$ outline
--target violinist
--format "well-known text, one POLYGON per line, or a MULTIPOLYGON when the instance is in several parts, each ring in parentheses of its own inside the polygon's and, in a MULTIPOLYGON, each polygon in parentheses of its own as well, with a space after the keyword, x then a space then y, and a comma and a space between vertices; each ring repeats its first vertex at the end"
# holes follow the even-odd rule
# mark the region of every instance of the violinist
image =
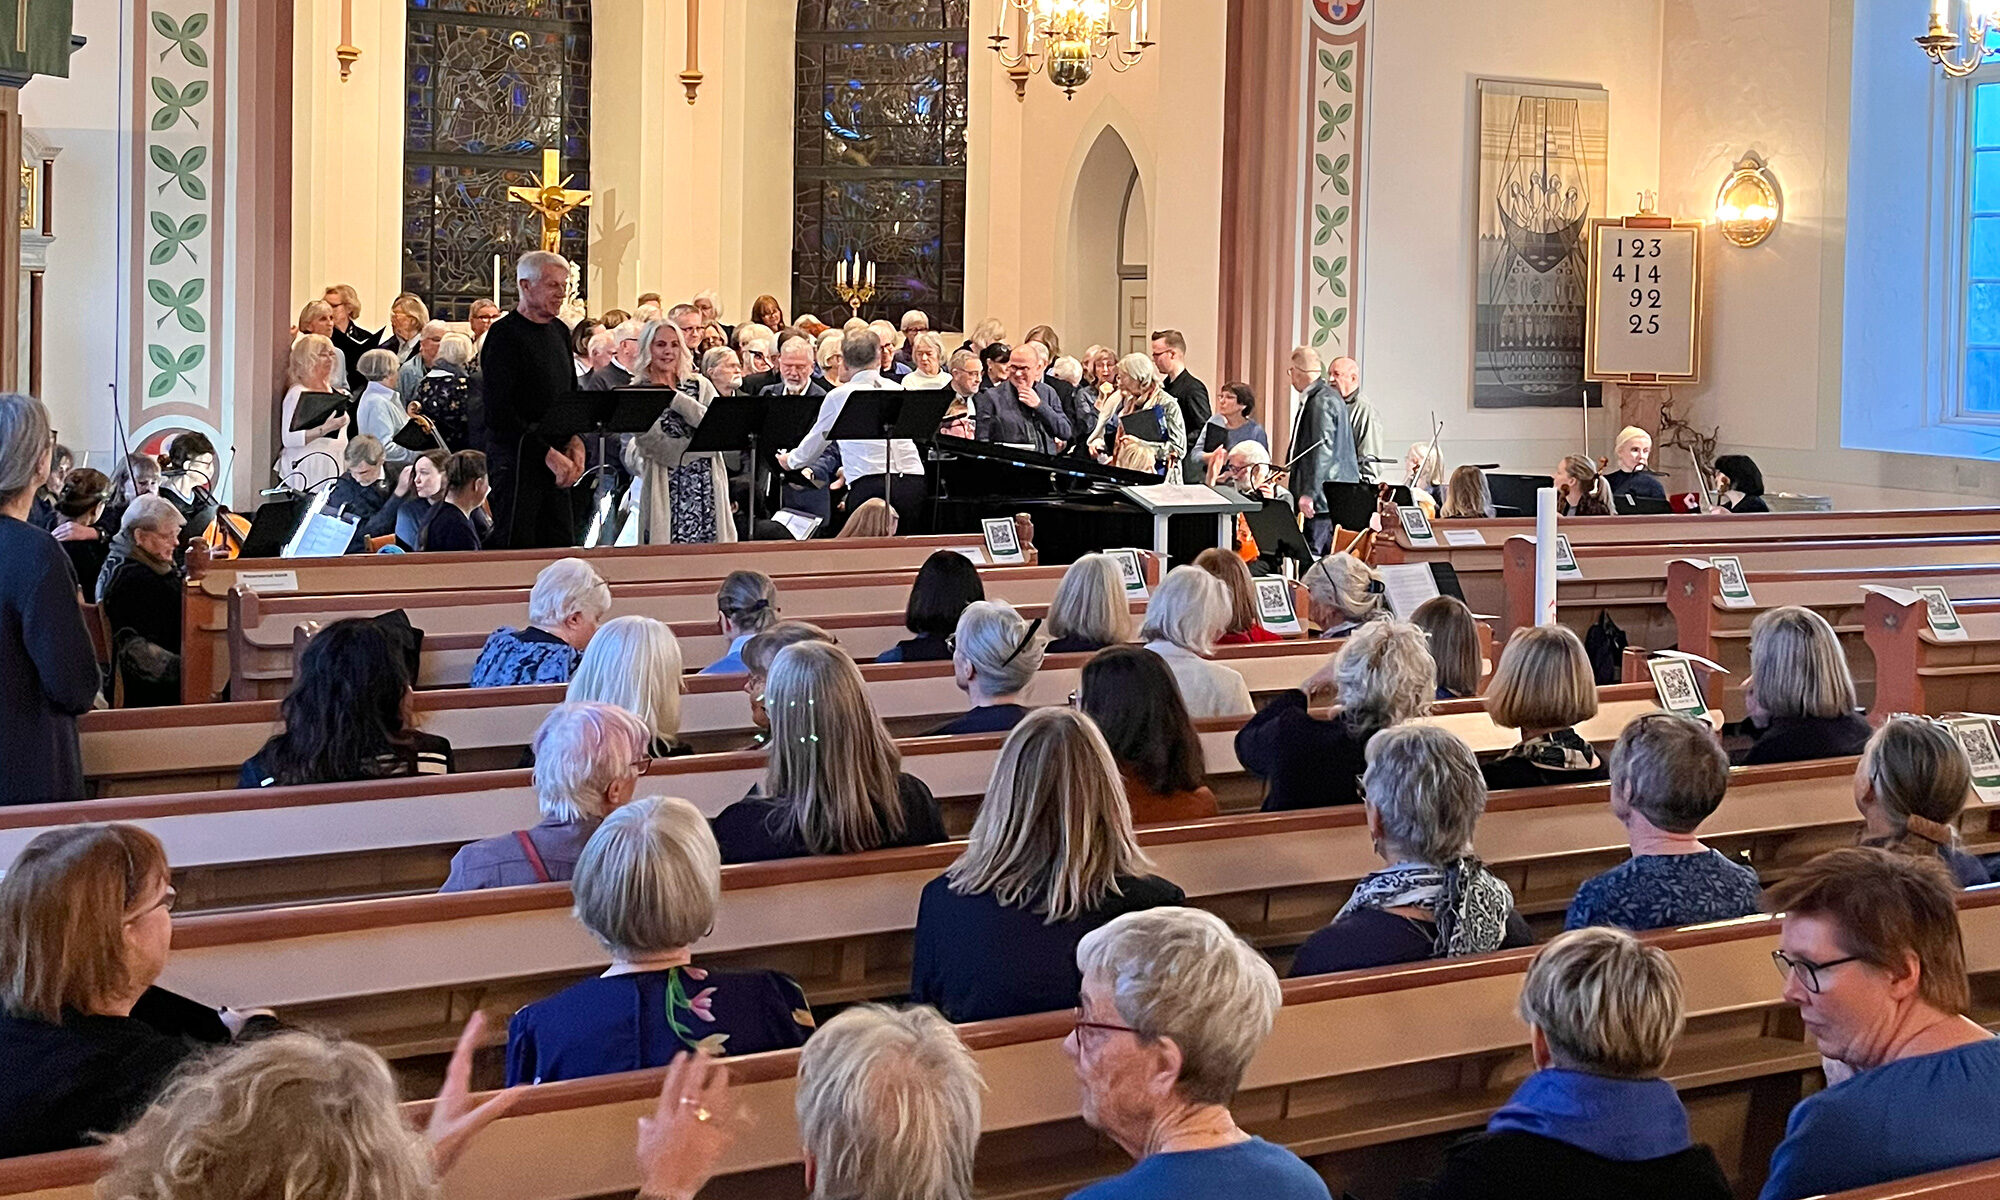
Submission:
POLYGON ((356 524, 348 553, 363 552, 367 539, 395 534, 400 509, 415 495, 414 466, 403 466, 394 492, 390 490, 385 479, 385 448, 377 438, 369 434, 361 434, 350 440, 344 454, 346 471, 334 483, 328 494, 325 511, 356 524))
POLYGON ((1665 502, 1666 496, 1660 477, 1649 470, 1649 459, 1653 449, 1653 440, 1649 432, 1632 425, 1620 431, 1613 450, 1616 467, 1603 476, 1611 491, 1614 504, 1618 496, 1626 494, 1665 502))

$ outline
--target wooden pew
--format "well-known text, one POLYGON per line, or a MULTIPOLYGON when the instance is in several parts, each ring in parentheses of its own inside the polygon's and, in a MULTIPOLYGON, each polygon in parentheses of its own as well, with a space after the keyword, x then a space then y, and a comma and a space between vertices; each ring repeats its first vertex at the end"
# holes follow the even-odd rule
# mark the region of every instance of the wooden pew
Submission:
POLYGON ((2000 1194, 2000 1160, 1989 1161, 1878 1185, 1831 1194, 1825 1200, 1991 1200, 2000 1194))
MULTIPOLYGON (((774 577, 913 569, 939 549, 983 550, 979 535, 954 534, 883 538, 633 547, 559 551, 550 549, 395 555, 360 555, 315 559, 243 559, 218 561, 186 591, 183 617, 184 703, 212 700, 230 679, 226 627, 228 594, 243 575, 257 576, 259 589, 265 596, 372 593, 531 587, 538 572, 558 557, 575 556, 589 560, 604 579, 615 584, 720 579, 733 569, 758 569, 774 577)), ((1031 527, 1021 531, 1024 552, 1035 562, 1031 527)))
MULTIPOLYGON (((1745 546, 1756 542, 1887 537, 1893 538, 2000 534, 2000 507, 1951 509, 1726 515, 1669 514, 1642 516, 1562 518, 1558 527, 1574 547, 1601 545, 1636 545, 1724 541, 1745 546)), ((1413 548, 1403 530, 1376 535, 1373 561, 1381 563, 1442 561, 1454 566, 1469 605, 1477 612, 1500 613, 1504 605, 1503 548, 1509 537, 1534 535, 1533 516, 1455 520, 1440 522, 1438 548, 1413 548), (1469 546, 1449 546, 1443 530, 1463 536, 1477 531, 1482 543, 1469 546)))
MULTIPOLYGON (((369 616, 401 608, 424 634, 483 638, 501 626, 521 627, 527 622, 528 588, 269 597, 238 587, 228 595, 228 630, 232 700, 281 699, 293 676, 295 630, 308 623, 323 624, 346 617, 369 616)), ((917 569, 895 571, 787 577, 780 586, 780 607, 784 616, 808 620, 842 614, 899 611, 906 603, 917 569)), ((715 580, 611 585, 614 615, 644 614, 666 622, 716 627, 715 580)), ((1051 601, 1066 567, 985 567, 981 572, 988 597, 1023 605, 1046 605, 1051 601)), ((1160 572, 1157 558, 1147 551, 1144 568, 1155 583, 1160 572)), ((691 667, 705 666, 713 657, 687 663, 691 667)))
POLYGON ((2000 600, 1954 601, 1954 608, 1967 635, 1963 640, 1943 640, 1932 635, 1922 599, 1904 600, 1882 593, 1867 593, 1863 603, 1863 638, 1875 662, 1875 686, 1870 718, 1878 723, 1897 711, 1938 715, 1955 712, 2000 712, 2000 600))
POLYGON ((1841 639, 1863 706, 1872 704, 1876 673, 1874 656, 1864 638, 1865 585, 1906 588, 1922 584, 1943 585, 1955 601, 2000 597, 2000 564, 1967 564, 1938 566, 1833 568, 1810 570, 1762 571, 1745 566, 1754 606, 1731 608, 1722 603, 1718 574, 1713 566, 1678 560, 1669 565, 1668 605, 1675 618, 1677 645, 1682 650, 1709 658, 1732 672, 1720 697, 1711 694, 1710 700, 1732 720, 1743 716, 1742 681, 1749 669, 1749 629, 1756 615, 1772 607, 1796 605, 1812 608, 1827 619, 1841 639))

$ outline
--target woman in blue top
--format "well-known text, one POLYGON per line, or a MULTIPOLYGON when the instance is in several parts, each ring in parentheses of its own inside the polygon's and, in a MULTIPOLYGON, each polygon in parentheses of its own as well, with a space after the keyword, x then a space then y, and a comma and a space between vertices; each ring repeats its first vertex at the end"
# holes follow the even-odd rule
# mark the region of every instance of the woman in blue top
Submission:
POLYGON ((1004 732, 1015 727, 1031 710, 1021 702, 1041 665, 1045 651, 1037 639, 1043 620, 1027 621, 1006 601, 977 601, 962 612, 951 642, 954 680, 972 702, 970 710, 934 731, 940 735, 1004 732))
POLYGON ((1268 451, 1270 447, 1268 434, 1260 424, 1250 418, 1255 406, 1254 392, 1248 383, 1233 381, 1223 383, 1215 393, 1215 415, 1202 427, 1201 436, 1206 481, 1212 484, 1218 480, 1230 451, 1244 441, 1254 441, 1268 451))
POLYGON ((530 592, 526 624, 522 628, 502 627, 487 638, 473 669, 469 686, 477 688, 568 681, 613 604, 609 587, 589 563, 577 558, 563 558, 541 569, 530 592))
POLYGON ((675 798, 647 798, 628 804, 607 817, 583 849, 573 881, 576 917, 613 956, 606 972, 520 1010, 509 1024, 507 1084, 551 1081, 664 1066, 685 1051, 744 1054, 801 1046, 814 1024, 802 990, 785 974, 763 971, 724 974, 695 967, 689 947, 713 927, 720 896, 720 857, 706 821, 689 802, 675 798))
POLYGON ((1857 847, 1827 852, 1774 886, 1767 896, 1767 908, 1786 914, 1774 959, 1784 977, 1784 999, 1793 1004, 1827 1064, 1830 1086, 1798 1103, 1790 1115, 1785 1138, 1775 1152, 1760 1200, 1791 1200, 1857 1188, 2000 1157, 2000 1041, 1967 1015, 1972 1001, 1952 879, 1940 864, 1873 848, 1857 847))

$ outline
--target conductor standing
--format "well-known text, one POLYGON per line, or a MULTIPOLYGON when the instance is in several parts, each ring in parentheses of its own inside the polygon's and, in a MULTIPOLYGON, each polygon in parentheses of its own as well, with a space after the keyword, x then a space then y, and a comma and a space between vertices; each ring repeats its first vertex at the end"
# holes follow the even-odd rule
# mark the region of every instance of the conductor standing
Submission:
POLYGON ((577 388, 568 330, 557 317, 567 289, 570 265, 559 254, 535 250, 521 256, 517 265, 518 308, 490 325, 481 353, 488 466, 494 522, 491 546, 518 548, 568 547, 575 543, 576 522, 569 488, 581 478, 586 466, 581 438, 572 437, 561 447, 553 446, 537 427, 552 402, 577 388))

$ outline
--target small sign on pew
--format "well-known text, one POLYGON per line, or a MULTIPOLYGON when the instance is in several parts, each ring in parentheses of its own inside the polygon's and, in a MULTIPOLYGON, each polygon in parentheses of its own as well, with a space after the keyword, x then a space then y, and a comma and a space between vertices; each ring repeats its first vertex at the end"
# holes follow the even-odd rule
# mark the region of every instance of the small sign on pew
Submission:
POLYGON ((1934 585, 1921 585, 1911 589, 1925 601, 1928 622, 1932 635, 1939 640, 1966 640, 1969 635, 1956 615, 1955 608, 1945 587, 1934 585))
POLYGON ((1439 530, 1447 546, 1458 547, 1483 546, 1488 543, 1479 529, 1455 529, 1442 526, 1439 530))
POLYGON ((1110 549, 1103 551, 1118 563, 1123 579, 1128 599, 1146 599, 1150 595, 1139 553, 1136 549, 1125 548, 1121 549, 1110 549))
POLYGON ((1582 574, 1566 535, 1558 533, 1556 537, 1556 573, 1558 578, 1573 580, 1582 578, 1582 574))
POLYGON ((1647 665, 1655 686, 1660 705, 1665 710, 1698 719, 1706 720, 1707 706, 1690 663, 1686 658, 1661 656, 1650 658, 1647 665))
POLYGON ((1434 531, 1428 519, 1420 508, 1413 506, 1399 506, 1397 512, 1404 532, 1413 548, 1435 548, 1439 544, 1434 531))
POLYGON ((1755 607, 1754 601, 1739 557, 1731 555, 1712 555, 1709 560, 1717 572, 1720 597, 1724 606, 1731 608, 1755 607))
POLYGON ((1304 632, 1293 606, 1290 582, 1282 577, 1257 577, 1253 582, 1257 604, 1259 621, 1268 631, 1285 636, 1300 636, 1304 632))
POLYGON ((235 586, 244 590, 266 595, 298 591, 297 571, 293 570, 239 571, 235 577, 235 586))
POLYGON ((973 546, 951 547, 952 552, 959 554, 975 565, 986 565, 986 559, 983 547, 973 546))
POLYGON ((991 562, 998 564, 1021 564, 1025 562, 1025 557, 1019 544, 1014 520, 1007 517, 981 519, 982 529, 987 554, 991 562))
POLYGON ((2000 804, 2000 740, 1996 740, 1993 718, 1969 714, 1951 719, 1946 722, 1966 751, 1970 762, 1974 789, 1982 804, 2000 804))

